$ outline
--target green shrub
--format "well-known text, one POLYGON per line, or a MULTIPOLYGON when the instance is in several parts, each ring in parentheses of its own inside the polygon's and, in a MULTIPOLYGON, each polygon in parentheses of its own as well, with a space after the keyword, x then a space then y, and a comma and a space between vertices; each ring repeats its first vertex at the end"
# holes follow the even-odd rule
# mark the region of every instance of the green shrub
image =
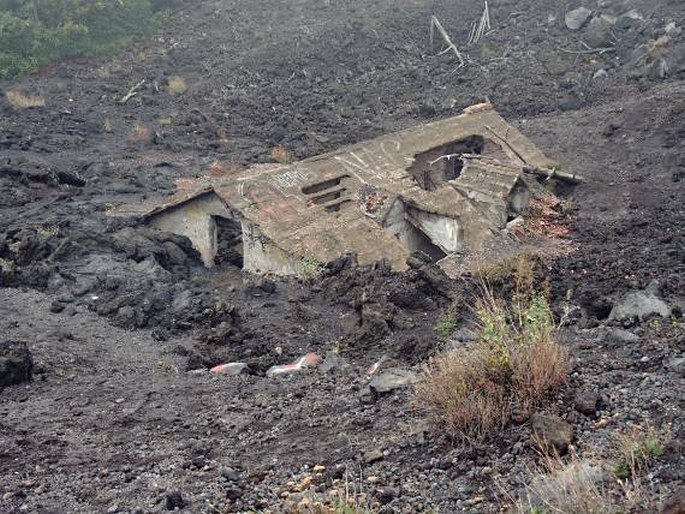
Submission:
POLYGON ((452 313, 448 312, 443 314, 439 316, 434 327, 435 333, 441 338, 446 338, 450 336, 456 330, 458 323, 456 315, 452 313))
POLYGON ((161 20, 161 15, 155 13, 152 0, 0 0, 0 78, 7 78, 36 71, 39 67, 66 57, 115 51, 130 43, 133 38, 140 36, 157 27, 161 20))

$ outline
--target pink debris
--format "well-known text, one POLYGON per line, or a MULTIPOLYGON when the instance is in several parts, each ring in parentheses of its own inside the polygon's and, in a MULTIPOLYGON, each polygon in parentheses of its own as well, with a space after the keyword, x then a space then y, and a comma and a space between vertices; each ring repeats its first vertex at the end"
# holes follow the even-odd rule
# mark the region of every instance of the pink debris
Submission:
POLYGON ((247 364, 239 362, 234 362, 218 365, 210 369, 211 375, 218 375, 223 374, 236 375, 246 373, 250 371, 247 364))
POLYGON ((387 360, 387 356, 384 355, 375 363, 367 369, 366 374, 370 376, 376 373, 380 368, 383 362, 387 360))
POLYGON ((317 365, 322 361, 321 357, 315 353, 308 353, 291 364, 283 365, 277 365, 273 366, 267 370, 266 375, 269 377, 285 374, 293 373, 308 367, 317 365))

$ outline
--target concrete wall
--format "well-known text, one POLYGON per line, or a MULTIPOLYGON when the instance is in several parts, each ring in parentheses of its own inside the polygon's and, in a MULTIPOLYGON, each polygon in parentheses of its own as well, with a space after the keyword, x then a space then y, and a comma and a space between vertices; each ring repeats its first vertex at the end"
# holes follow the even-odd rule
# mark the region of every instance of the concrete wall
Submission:
POLYGON ((409 208, 407 214, 413 223, 437 246, 446 253, 453 253, 461 251, 463 235, 458 220, 423 211, 417 209, 409 208))
POLYGON ((297 274, 299 261, 288 254, 264 236, 257 226, 247 221, 243 220, 242 224, 243 242, 243 269, 256 273, 272 273, 278 275, 290 275, 297 274))
POLYGON ((414 208, 409 208, 400 200, 396 200, 386 215, 384 223, 384 227, 395 235, 410 253, 418 250, 427 254, 436 260, 442 258, 444 254, 456 252, 461 249, 463 236, 458 220, 425 212, 414 208))
POLYGON ((216 224, 212 216, 231 217, 231 213, 215 193, 208 193, 180 205, 173 207, 151 217, 149 223, 160 230, 186 236, 190 239, 194 247, 200 254, 206 267, 213 267, 217 249, 217 237, 216 224))
MULTIPOLYGON (((149 224, 160 230, 186 236, 190 239, 194 248, 199 252, 206 267, 213 267, 217 249, 217 230, 215 217, 236 218, 215 193, 208 193, 175 207, 170 208, 149 218, 149 224)), ((290 275, 298 272, 300 261, 288 255, 264 236, 255 224, 240 218, 243 243, 243 269, 257 273, 272 273, 280 275, 290 275)))

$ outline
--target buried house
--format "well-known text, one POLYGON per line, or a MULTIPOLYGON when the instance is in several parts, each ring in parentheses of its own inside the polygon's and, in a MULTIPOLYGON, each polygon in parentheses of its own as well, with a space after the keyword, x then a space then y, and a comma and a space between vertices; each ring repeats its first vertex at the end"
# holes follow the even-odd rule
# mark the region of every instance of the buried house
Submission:
POLYGON ((356 253, 359 263, 366 264, 385 259, 396 269, 405 269, 408 256, 419 250, 437 261, 446 261, 456 255, 477 251, 509 221, 525 212, 531 195, 523 172, 550 168, 555 165, 537 149, 534 144, 508 123, 488 103, 467 108, 460 116, 421 125, 288 165, 260 165, 229 175, 181 181, 176 194, 151 206, 118 211, 117 215, 138 216, 157 229, 187 236, 209 268, 228 253, 228 259, 249 271, 282 275, 297 274, 312 263, 327 263, 349 252, 356 253))

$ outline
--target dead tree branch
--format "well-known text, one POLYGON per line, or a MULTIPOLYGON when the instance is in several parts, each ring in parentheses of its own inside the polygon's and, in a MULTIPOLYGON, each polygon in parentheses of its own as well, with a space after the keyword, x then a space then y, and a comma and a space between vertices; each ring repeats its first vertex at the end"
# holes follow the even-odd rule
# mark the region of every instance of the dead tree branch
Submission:
POLYGON ((456 153, 452 154, 448 154, 440 156, 437 158, 429 162, 429 165, 432 166, 438 162, 443 159, 450 160, 455 157, 459 158, 463 155, 459 153, 456 153))
POLYGON ((138 94, 138 90, 145 84, 145 79, 143 79, 135 85, 128 91, 126 95, 119 100, 119 104, 124 104, 133 97, 137 95, 138 94))
POLYGON ((435 16, 431 16, 430 35, 430 42, 432 47, 434 40, 434 33, 436 29, 448 46, 440 52, 439 56, 449 51, 453 51, 459 61, 459 69, 465 65, 465 61, 463 56, 456 46, 452 41, 440 22, 435 16))
POLYGON ((541 176, 545 176, 549 179, 555 178, 569 183, 576 184, 584 182, 584 178, 578 175, 574 174, 551 168, 543 168, 527 165, 522 168, 525 173, 541 176))
POLYGON ((585 54, 604 53, 614 51, 616 47, 605 47, 601 48, 590 48, 583 50, 574 50, 562 48, 559 48, 559 51, 570 54, 580 55, 581 54, 585 54))
POLYGON ((480 41, 487 31, 491 29, 490 17, 489 12, 489 8, 486 0, 484 3, 484 9, 481 17, 478 22, 473 23, 468 42, 468 47, 480 41))

